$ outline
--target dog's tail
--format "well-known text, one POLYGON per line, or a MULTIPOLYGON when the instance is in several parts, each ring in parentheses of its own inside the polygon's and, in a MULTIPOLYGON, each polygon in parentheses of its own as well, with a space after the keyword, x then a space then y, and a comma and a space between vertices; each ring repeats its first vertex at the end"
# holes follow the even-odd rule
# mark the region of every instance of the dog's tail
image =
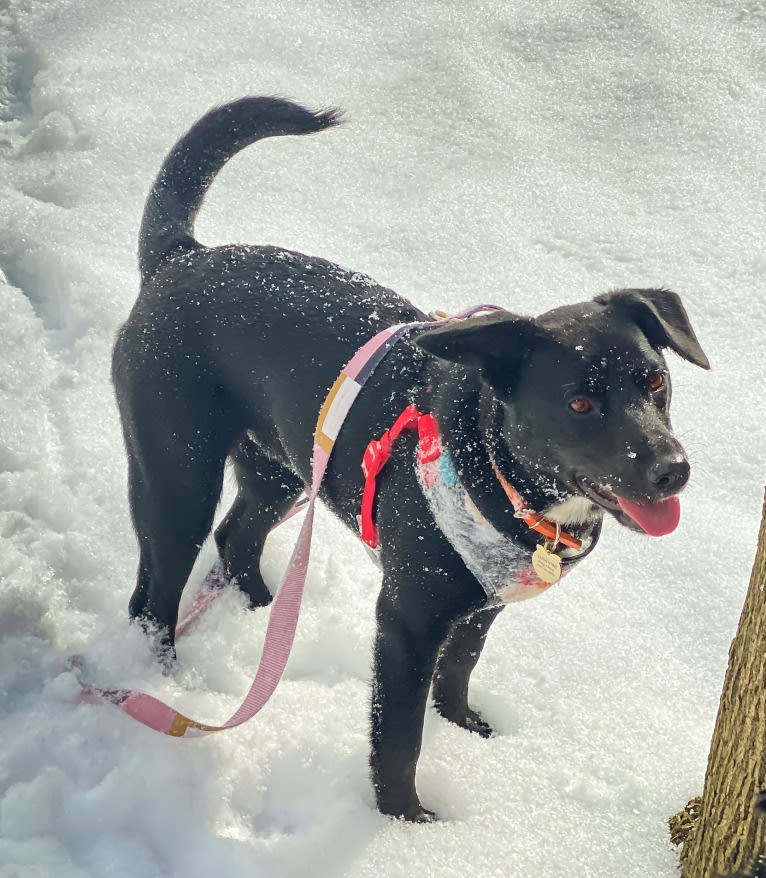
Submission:
POLYGON ((341 123, 340 113, 333 109, 314 113, 289 101, 267 97, 247 97, 214 109, 201 118, 180 140, 165 159, 146 202, 139 238, 139 266, 143 280, 150 278, 167 257, 199 246, 193 235, 193 224, 205 194, 215 176, 228 159, 247 146, 266 137, 317 132, 341 123))

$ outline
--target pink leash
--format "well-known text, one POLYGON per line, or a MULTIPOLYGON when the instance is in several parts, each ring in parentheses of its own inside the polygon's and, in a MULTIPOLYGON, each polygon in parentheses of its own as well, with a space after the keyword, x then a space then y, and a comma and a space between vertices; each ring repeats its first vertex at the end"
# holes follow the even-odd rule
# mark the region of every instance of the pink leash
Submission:
MULTIPOLYGON (((262 709, 275 690, 284 672, 294 639, 309 561, 315 506, 319 491, 335 440, 356 397, 374 370, 394 344, 410 330, 468 317, 487 310, 502 310, 498 306, 484 305, 472 308, 453 317, 444 317, 436 320, 395 325, 381 331, 359 349, 343 369, 327 395, 318 418, 313 449, 311 486, 305 498, 283 520, 287 519, 304 504, 306 514, 287 568, 274 600, 267 627, 262 655, 253 683, 239 708, 222 725, 208 725, 189 718, 153 696, 134 690, 106 690, 82 683, 83 694, 104 698, 141 723, 157 731, 173 736, 194 736, 229 729, 246 722, 262 709)), ((178 627, 177 632, 184 633, 220 592, 220 588, 209 587, 201 590, 189 614, 178 627)), ((70 661, 74 667, 81 664, 80 656, 70 661)))

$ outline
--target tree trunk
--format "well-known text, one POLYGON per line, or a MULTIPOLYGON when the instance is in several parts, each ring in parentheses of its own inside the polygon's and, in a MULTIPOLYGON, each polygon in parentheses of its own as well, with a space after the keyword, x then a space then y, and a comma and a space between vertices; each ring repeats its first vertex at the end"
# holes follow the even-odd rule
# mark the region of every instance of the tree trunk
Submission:
POLYGON ((749 867, 756 855, 766 853, 766 827, 753 815, 753 806, 758 792, 766 787, 766 503, 765 499, 755 559, 748 590, 736 635, 730 648, 729 661, 710 750, 701 804, 684 841, 681 857, 683 862, 683 878, 711 878, 749 867))

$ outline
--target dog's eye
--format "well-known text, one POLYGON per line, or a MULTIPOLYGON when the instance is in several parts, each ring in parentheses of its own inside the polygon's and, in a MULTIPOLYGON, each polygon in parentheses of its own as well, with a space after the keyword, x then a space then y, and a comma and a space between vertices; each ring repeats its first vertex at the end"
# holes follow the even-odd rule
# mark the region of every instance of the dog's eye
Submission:
POLYGON ((593 404, 587 397, 577 397, 568 403, 570 410, 579 414, 585 414, 591 412, 593 409, 593 404))
POLYGON ((656 371, 654 372, 650 372, 647 376, 647 385, 652 392, 656 392, 665 386, 665 377, 662 372, 656 371))

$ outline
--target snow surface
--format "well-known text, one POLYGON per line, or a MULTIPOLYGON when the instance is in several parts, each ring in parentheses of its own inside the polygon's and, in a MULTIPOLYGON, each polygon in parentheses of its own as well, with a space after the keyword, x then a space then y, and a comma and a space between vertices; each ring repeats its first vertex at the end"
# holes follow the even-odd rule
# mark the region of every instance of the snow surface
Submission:
MULTIPOLYGON (((327 876, 577 876, 671 878, 678 870, 664 821, 701 788, 719 692, 753 557, 764 479, 763 342, 766 8, 762 0, 526 0, 465 3, 277 0, 273 3, 138 0, 124 4, 78 0, 0 1, 0 300, 2 308, 0 379, 0 878, 327 876), (240 730, 181 742, 149 732, 108 706, 81 703, 66 658, 81 651, 97 683, 142 687, 203 719, 220 722, 236 707, 256 668, 267 614, 246 612, 238 594, 225 595, 181 644, 178 673, 164 678, 125 614, 138 558, 126 504, 124 453, 108 374, 112 339, 137 294, 136 238, 143 201, 163 156, 183 130, 213 104, 254 92, 287 96, 314 107, 339 104, 349 115, 346 127, 308 139, 272 139, 236 157, 215 182, 197 225, 203 242, 265 241, 323 256, 368 273, 430 309, 494 301, 529 314, 626 285, 667 285, 681 293, 715 370, 708 374, 676 361, 674 420, 694 462, 679 531, 661 540, 641 538, 608 523, 599 550, 561 585, 535 601, 511 607, 496 624, 474 678, 472 701, 501 733, 487 742, 449 725, 429 710, 418 778, 423 802, 445 818, 433 826, 406 826, 376 813, 367 774, 367 708, 377 571, 356 541, 326 514, 320 516, 304 611, 286 678, 264 713, 240 730)), ((299 525, 291 521, 271 539, 264 568, 275 584, 299 525)), ((207 545, 187 591, 187 602, 213 556, 207 545)))

